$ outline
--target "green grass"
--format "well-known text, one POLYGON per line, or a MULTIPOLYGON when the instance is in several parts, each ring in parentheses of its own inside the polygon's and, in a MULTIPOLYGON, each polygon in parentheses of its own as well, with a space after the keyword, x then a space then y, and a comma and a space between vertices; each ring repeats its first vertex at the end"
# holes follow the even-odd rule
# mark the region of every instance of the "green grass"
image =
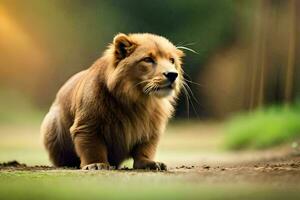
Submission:
POLYGON ((45 200, 52 199, 70 199, 74 200, 79 199, 298 199, 300 196, 297 189, 287 189, 283 187, 271 187, 269 186, 261 187, 251 184, 238 184, 238 185, 203 182, 201 178, 190 181, 191 177, 183 175, 172 176, 168 174, 164 174, 157 172, 140 173, 138 172, 115 172, 99 171, 95 172, 73 171, 64 171, 34 172, 0 172, 0 199, 12 199, 23 200, 28 199, 32 200, 37 199, 41 199, 45 200))
POLYGON ((300 138, 300 103, 299 103, 291 107, 277 106, 273 106, 268 108, 255 111, 251 113, 246 114, 242 114, 236 117, 229 121, 225 129, 225 147, 228 149, 247 149, 245 148, 260 149, 267 148, 287 142, 291 142, 296 140, 300 138))

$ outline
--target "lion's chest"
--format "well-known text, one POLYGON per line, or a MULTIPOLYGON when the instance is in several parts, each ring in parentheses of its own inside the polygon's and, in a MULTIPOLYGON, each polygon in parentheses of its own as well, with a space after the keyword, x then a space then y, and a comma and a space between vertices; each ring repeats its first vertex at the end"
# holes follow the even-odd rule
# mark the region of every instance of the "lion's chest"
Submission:
POLYGON ((111 134, 112 145, 118 144, 118 146, 122 147, 128 151, 129 151, 137 144, 148 141, 151 137, 152 133, 153 135, 156 129, 154 124, 150 117, 136 118, 122 117, 122 119, 116 120, 118 122, 110 124, 111 129, 110 136, 111 134))
POLYGON ((120 116, 115 116, 114 120, 104 123, 102 128, 105 141, 107 145, 108 151, 108 155, 110 163, 114 163, 117 165, 123 160, 130 157, 132 151, 135 146, 142 143, 149 141, 153 134, 157 134, 158 128, 157 124, 160 124, 154 119, 149 116, 145 116, 141 117, 137 116, 131 117, 124 115, 118 115, 120 116))

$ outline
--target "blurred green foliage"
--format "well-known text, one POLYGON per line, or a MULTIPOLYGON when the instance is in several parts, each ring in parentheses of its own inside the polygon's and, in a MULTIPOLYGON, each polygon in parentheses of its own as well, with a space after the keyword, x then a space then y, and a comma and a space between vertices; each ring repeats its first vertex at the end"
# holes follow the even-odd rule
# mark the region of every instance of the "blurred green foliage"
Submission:
MULTIPOLYGON (((73 1, 32 1, 30 5, 26 3, 19 2, 21 11, 24 15, 26 19, 21 19, 26 23, 31 22, 31 29, 38 38, 45 37, 43 41, 51 48, 62 56, 69 56, 64 58, 80 56, 83 64, 76 67, 86 68, 89 64, 86 59, 94 59, 98 57, 100 52, 112 41, 113 36, 119 32, 149 32, 165 36, 178 45, 188 45, 200 54, 188 57, 187 70, 197 70, 200 64, 204 62, 208 55, 217 48, 232 40, 234 36, 235 15, 234 2, 231 0, 227 0, 215 2, 208 0, 203 0, 199 1, 193 0, 184 1, 178 0, 172 0, 162 1, 158 0, 150 1, 141 1, 137 0, 123 1, 114 0, 106 1, 102 0, 89 2, 78 0, 73 1), (86 54, 87 58, 82 59, 82 53, 86 54), (32 8, 36 11, 30 14, 32 8)), ((71 66, 69 64, 64 66, 59 66, 59 70, 67 69, 71 66)))
POLYGON ((234 2, 231 0, 227 0, 215 2, 207 0, 198 1, 194 0, 182 1, 183 0, 159 1, 161 0, 147 1, 132 0, 130 1, 122 1, 112 0, 117 9, 117 12, 122 14, 125 17, 123 22, 127 25, 120 31, 129 32, 150 32, 162 35, 167 37, 177 45, 187 45, 191 48, 196 50, 199 54, 187 58, 187 65, 186 67, 189 72, 197 72, 200 66, 211 52, 225 43, 233 39, 234 28, 234 2))
POLYGON ((225 147, 229 149, 244 149, 249 148, 260 149, 269 147, 298 139, 300 138, 300 102, 299 102, 291 107, 277 106, 272 106, 268 108, 257 110, 250 113, 245 114, 241 114, 235 117, 230 121, 228 123, 226 129, 226 134, 225 147))

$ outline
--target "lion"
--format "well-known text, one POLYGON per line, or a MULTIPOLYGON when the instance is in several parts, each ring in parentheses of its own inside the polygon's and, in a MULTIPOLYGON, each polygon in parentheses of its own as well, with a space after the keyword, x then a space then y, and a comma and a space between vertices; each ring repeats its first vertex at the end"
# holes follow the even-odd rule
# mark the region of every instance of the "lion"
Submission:
POLYGON ((124 159, 133 158, 133 169, 167 170, 165 163, 153 161, 160 137, 164 131, 168 121, 172 117, 178 96, 183 84, 182 60, 184 53, 164 37, 148 33, 128 34, 118 33, 103 54, 91 67, 72 76, 59 90, 49 111, 42 122, 41 129, 44 145, 54 166, 61 167, 74 167, 89 170, 119 168, 124 159))

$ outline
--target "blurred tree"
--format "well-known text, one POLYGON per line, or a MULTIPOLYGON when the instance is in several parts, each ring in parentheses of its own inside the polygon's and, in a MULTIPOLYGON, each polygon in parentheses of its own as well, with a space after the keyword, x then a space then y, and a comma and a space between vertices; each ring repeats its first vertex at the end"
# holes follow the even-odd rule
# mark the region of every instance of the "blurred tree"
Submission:
POLYGON ((300 46, 300 41, 297 36, 300 30, 299 21, 299 14, 300 2, 293 0, 284 1, 282 0, 255 0, 253 1, 241 1, 237 3, 237 14, 239 21, 235 42, 215 52, 211 57, 200 77, 205 83, 207 87, 203 92, 205 97, 203 101, 205 105, 210 111, 211 116, 222 118, 227 117, 232 113, 243 110, 251 110, 274 103, 279 104, 285 103, 290 105, 300 94, 300 82, 296 78, 299 74, 299 65, 300 59, 296 56, 300 46))

